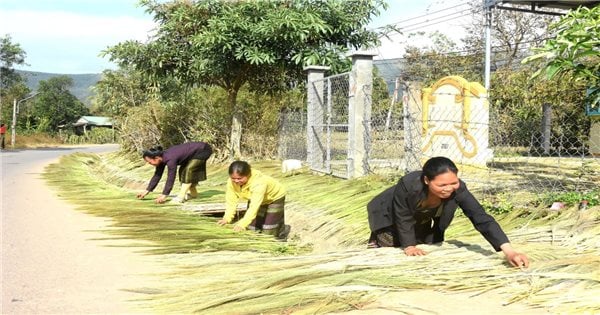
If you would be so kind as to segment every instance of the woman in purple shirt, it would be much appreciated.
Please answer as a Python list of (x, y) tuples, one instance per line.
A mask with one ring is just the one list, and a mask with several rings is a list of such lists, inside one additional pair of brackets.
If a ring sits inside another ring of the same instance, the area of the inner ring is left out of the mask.
[(181, 203), (188, 199), (197, 197), (197, 192), (196, 187), (199, 181), (206, 181), (206, 160), (212, 155), (212, 149), (209, 144), (202, 142), (189, 142), (173, 146), (163, 151), (161, 146), (154, 147), (143, 152), (143, 159), (148, 163), (156, 167), (154, 174), (149, 183), (145, 191), (137, 194), (137, 198), (142, 199), (157, 186), (163, 174), (165, 167), (168, 171), (167, 179), (163, 191), (155, 200), (155, 202), (161, 204), (165, 202), (174, 185), (178, 165), (179, 167), (179, 179), (182, 184), (181, 189), (177, 197), (172, 200), (175, 202)]

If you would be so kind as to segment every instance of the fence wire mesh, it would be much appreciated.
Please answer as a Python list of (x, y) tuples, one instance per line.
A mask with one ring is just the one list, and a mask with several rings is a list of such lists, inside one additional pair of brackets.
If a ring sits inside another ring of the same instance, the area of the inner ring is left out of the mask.
[(314, 108), (314, 120), (308, 127), (312, 137), (308, 138), (307, 146), (313, 150), (312, 159), (308, 163), (312, 169), (318, 171), (344, 178), (348, 177), (348, 154), (349, 150), (348, 137), (348, 122), (349, 114), (348, 107), (350, 94), (349, 93), (349, 73), (345, 73), (312, 82), (309, 88), (316, 89), (321, 89), (316, 94), (322, 96), (319, 103)]
[[(542, 106), (522, 116), (494, 106), (487, 97), (466, 96), (455, 93), (437, 93), (436, 98), (446, 98), (462, 102), (462, 98), (471, 98), (485, 105), (471, 107), (468, 113), (458, 110), (451, 105), (442, 106), (438, 105), (423, 109), (421, 90), (404, 88), (398, 96), (399, 103), (392, 103), (386, 111), (373, 112), (366, 137), (368, 145), (368, 165), (370, 173), (398, 178), (408, 171), (419, 169), (424, 161), (433, 156), (446, 155), (458, 164), (460, 171), (459, 175), (482, 201), (494, 203), (507, 199), (514, 204), (530, 202), (539, 196), (573, 192), (587, 193), (599, 190), (600, 176), (600, 157), (590, 154), (590, 146), (595, 144), (590, 136), (591, 117), (585, 115), (584, 111), (563, 111), (560, 106)], [(312, 130), (321, 153), (317, 161), (307, 161), (316, 170), (343, 177), (347, 171), (348, 137), (348, 75), (327, 78), (322, 82), (324, 96), (319, 110), (320, 124), (313, 126)], [(301, 158), (306, 155), (300, 153), (305, 146), (299, 135), (306, 134), (306, 125), (297, 121), (292, 124), (291, 119), (303, 120), (298, 114), (287, 117), (289, 125), (302, 126), (303, 130), (295, 129), (290, 135), (290, 128), (282, 128), (283, 138), (296, 139), (287, 143), (288, 149), (282, 158)], [(419, 105), (413, 109), (407, 105), (411, 100)], [(429, 112), (424, 120), (424, 110)]]
[(307, 157), (307, 137), (306, 135), (307, 121), (306, 117), (307, 113), (303, 110), (288, 110), (281, 112), (280, 117), (278, 141), (278, 156), (284, 159), (293, 159), (305, 161)]

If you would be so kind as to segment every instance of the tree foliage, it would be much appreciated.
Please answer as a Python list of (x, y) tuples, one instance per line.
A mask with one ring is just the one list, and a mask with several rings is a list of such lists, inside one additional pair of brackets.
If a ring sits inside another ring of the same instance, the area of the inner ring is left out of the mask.
[(39, 81), (38, 95), (30, 101), (34, 104), (24, 109), (26, 124), (29, 130), (31, 128), (41, 132), (53, 132), (57, 131), (60, 125), (66, 125), (75, 122), (79, 117), (88, 113), (87, 107), (73, 95), (69, 92), (68, 88), (72, 86), (73, 82), (71, 78), (67, 76), (58, 76), (45, 81)]
[(24, 65), (25, 63), (26, 52), (22, 49), (18, 43), (13, 43), (10, 35), (6, 35), (0, 38), (0, 90), (5, 91), (10, 88), (10, 87), (23, 81), (23, 78), (14, 71), (13, 67), (16, 65)]
[[(548, 36), (548, 26), (554, 21), (558, 19), (555, 16), (508, 10), (498, 9), (494, 9), (493, 14), (491, 32), (492, 60), (491, 59), (492, 67), (498, 69), (506, 67), (517, 67), (521, 60), (526, 54), (527, 50), (543, 42)], [(472, 24), (466, 25), (465, 30), (466, 35), (462, 40), (465, 50), (480, 54), (484, 52), (485, 42), (484, 32), (485, 26), (485, 10), (482, 10), (482, 0), (472, 0), (470, 3), (472, 15)]]
[(382, 0), (337, 0), (319, 1), (305, 0), (233, 1), (218, 0), (174, 1), (163, 3), (151, 0), (142, 0), (142, 4), (158, 23), (157, 33), (147, 44), (134, 41), (124, 42), (110, 48), (104, 53), (121, 66), (131, 66), (153, 80), (170, 77), (187, 86), (207, 85), (220, 87), (228, 93), (227, 110), (232, 114), (230, 141), (231, 154), (239, 156), (241, 133), (241, 110), (237, 103), (237, 94), (245, 84), (252, 91), (275, 92), (287, 89), (290, 84), (303, 78), (302, 67), (308, 65), (329, 65), (335, 72), (346, 68), (349, 63), (344, 54), (350, 48), (364, 48), (378, 43), (377, 34), (364, 28), (374, 15), (379, 14), (379, 9), (387, 7)]
[(93, 86), (92, 112), (99, 115), (106, 115), (118, 119), (122, 119), (128, 108), (136, 107), (144, 105), (153, 95), (151, 85), (145, 81), (139, 72), (134, 70), (123, 68), (119, 70), (105, 70), (102, 74), (102, 78)]
[(524, 147), (535, 146), (536, 139), (541, 139), (542, 113), (542, 105), (547, 104), (552, 108), (552, 133), (556, 139), (560, 135), (559, 141), (566, 147), (570, 145), (581, 145), (581, 142), (588, 138), (589, 130), (589, 123), (580, 107), (584, 99), (585, 84), (581, 81), (576, 80), (572, 75), (566, 75), (560, 79), (556, 78), (549, 80), (530, 80), (533, 71), (529, 66), (516, 70), (505, 68), (495, 72), (492, 78), (492, 86), (494, 86), (491, 97), (490, 106), (492, 112), (490, 122), (499, 138), (491, 140), (495, 146), (519, 146)]
[(572, 75), (575, 79), (583, 81), (589, 86), (589, 100), (593, 107), (600, 106), (600, 5), (593, 8), (580, 7), (576, 10), (572, 11), (557, 22), (551, 25), (551, 29), (556, 35), (552, 38), (547, 40), (542, 48), (536, 49), (537, 53), (524, 60), (525, 64), (542, 58), (544, 64), (533, 76), (538, 76), (544, 71), (547, 79), (551, 79), (555, 77), (568, 76)]
[(13, 67), (16, 65), (24, 65), (26, 53), (20, 46), (18, 43), (13, 43), (9, 34), (0, 38), (0, 122), (7, 124), (7, 120), (12, 116), (13, 102), (22, 99), (30, 92), (29, 88), (25, 85), (24, 79), (20, 75), (14, 71)]
[(447, 36), (439, 32), (435, 32), (428, 34), (420, 33), (409, 35), (412, 37), (426, 36), (431, 39), (431, 45), (422, 47), (418, 47), (413, 45), (408, 45), (404, 57), (406, 66), (402, 74), (405, 80), (423, 82), (424, 85), (429, 85), (446, 76), (451, 75), (459, 75), (470, 81), (482, 82), (482, 52), (470, 52), (465, 53), (460, 51), (458, 44)]

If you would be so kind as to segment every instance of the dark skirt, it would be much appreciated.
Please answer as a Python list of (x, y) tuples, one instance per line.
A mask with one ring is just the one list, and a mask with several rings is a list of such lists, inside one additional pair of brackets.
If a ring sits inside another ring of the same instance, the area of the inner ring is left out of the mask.
[(253, 230), (261, 233), (275, 236), (279, 236), (284, 229), (285, 223), (284, 209), (285, 203), (285, 196), (269, 204), (265, 205), (261, 205), (258, 211), (256, 218), (252, 221), (248, 227), (249, 230)]
[(210, 145), (206, 144), (205, 148), (196, 153), (188, 162), (180, 166), (179, 171), (179, 179), (182, 184), (196, 184), (200, 181), (204, 181), (207, 179), (206, 172), (206, 162), (212, 154), (212, 149)]
[[(434, 219), (415, 224), (414, 229), (415, 233), (415, 237), (417, 244), (431, 244), (438, 243), (443, 241), (443, 236), (438, 226), (439, 222), (439, 218), (434, 218)], [(400, 242), (398, 234), (396, 230), (392, 225), (388, 227), (371, 232), (368, 246), (369, 248), (378, 247), (404, 247)]]
[(207, 179), (206, 172), (206, 161), (198, 159), (192, 159), (184, 165), (180, 166), (179, 171), (179, 179), (182, 184), (188, 184), (186, 183), (196, 184), (200, 181), (203, 181)]

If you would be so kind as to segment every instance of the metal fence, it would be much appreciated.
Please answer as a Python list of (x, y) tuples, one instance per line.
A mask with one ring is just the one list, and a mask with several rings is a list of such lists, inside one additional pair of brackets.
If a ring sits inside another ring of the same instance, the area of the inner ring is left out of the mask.
[(306, 111), (302, 110), (288, 110), (281, 112), (279, 122), (278, 149), (278, 156), (284, 159), (294, 159), (304, 161), (307, 159), (307, 135), (306, 130), (307, 126)]
[[(526, 119), (492, 106), (486, 106), (486, 110), (472, 110), (467, 116), (449, 107), (437, 106), (430, 109), (428, 118), (424, 121), (421, 89), (402, 84), (404, 88), (400, 94), (401, 103), (395, 105), (403, 110), (390, 111), (396, 115), (375, 115), (367, 122), (368, 166), (370, 173), (396, 178), (411, 170), (419, 169), (423, 162), (432, 156), (442, 155), (450, 157), (459, 165), (461, 176), (478, 197), (495, 203), (505, 199), (514, 203), (520, 198), (531, 200), (532, 196), (556, 193), (598, 191), (600, 181), (600, 157), (590, 154), (590, 146), (598, 146), (589, 135), (592, 119), (581, 111), (568, 114), (559, 107), (544, 106), (527, 114)], [(347, 173), (348, 129), (353, 127), (348, 124), (348, 74), (323, 79), (324, 95), (320, 108), (323, 119), (321, 124), (311, 129), (322, 150), (321, 160), (308, 162), (321, 164), (320, 171), (342, 177)], [(286, 153), (281, 157), (303, 159), (302, 148), (306, 148), (306, 141), (289, 134), (290, 129), (282, 129), (282, 139), (299, 139), (288, 143)], [(435, 97), (447, 97), (452, 99), (471, 98), (490, 104), (487, 95), (481, 96), (465, 95), (458, 93), (443, 93)], [(472, 153), (478, 148), (479, 163), (473, 163)], [(293, 135), (306, 134), (306, 130), (293, 129)], [(292, 117), (300, 118), (295, 114), (286, 118), (290, 127)], [(408, 106), (411, 102), (417, 105)]]
[[(526, 114), (527, 118), (521, 118), (493, 106), (489, 106), (489, 112), (479, 111), (471, 112), (467, 120), (448, 108), (436, 107), (427, 123), (444, 130), (453, 130), (457, 132), (440, 133), (441, 141), (431, 144), (426, 134), (418, 145), (405, 145), (411, 133), (417, 133), (421, 137), (423, 118), (421, 111), (411, 112), (405, 105), (402, 119), (404, 123), (399, 129), (387, 131), (395, 136), (397, 145), (378, 139), (377, 135), (373, 134), (371, 157), (375, 157), (376, 148), (392, 148), (382, 155), (395, 158), (382, 159), (388, 163), (383, 165), (380, 158), (376, 163), (370, 163), (372, 173), (391, 175), (417, 169), (423, 161), (435, 155), (442, 155), (450, 157), (459, 165), (461, 178), (483, 199), (495, 202), (506, 199), (514, 203), (517, 199), (530, 200), (534, 196), (557, 193), (597, 191), (600, 187), (600, 157), (590, 154), (590, 146), (597, 146), (589, 136), (592, 118), (584, 115), (582, 111), (566, 115), (557, 105), (554, 109), (546, 105)], [(474, 163), (465, 157), (472, 153), (475, 141), (481, 141), (484, 137), (488, 147), (479, 149), (486, 163)], [(423, 96), (417, 90), (405, 89), (404, 104), (410, 99), (419, 99)], [(465, 133), (464, 124), (469, 125), (470, 136), (461, 137), (457, 135)], [(447, 95), (452, 98), (471, 97), (457, 94)], [(372, 121), (373, 126), (382, 126), (382, 121)], [(428, 146), (438, 146), (433, 152)]]
[(322, 101), (315, 108), (314, 116), (319, 118), (315, 123), (311, 125), (309, 131), (313, 136), (310, 141), (316, 142), (312, 147), (317, 148), (318, 153), (313, 155), (311, 160), (307, 161), (313, 170), (318, 171), (340, 177), (347, 178), (348, 176), (350, 165), (348, 158), (348, 154), (351, 149), (349, 143), (348, 131), (349, 125), (349, 100), (350, 96), (349, 89), (350, 72), (332, 76), (311, 82), (309, 88), (316, 89), (323, 88), (318, 94), (323, 96)]

